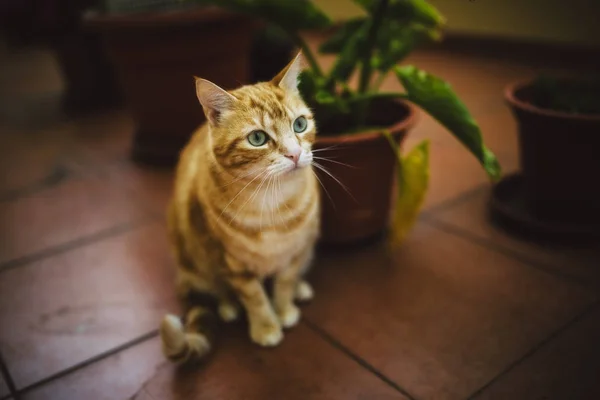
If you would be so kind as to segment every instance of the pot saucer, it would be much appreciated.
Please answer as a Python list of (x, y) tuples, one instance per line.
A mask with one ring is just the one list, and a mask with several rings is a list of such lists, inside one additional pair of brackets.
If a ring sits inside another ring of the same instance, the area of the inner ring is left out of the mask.
[(568, 242), (596, 239), (600, 239), (600, 223), (591, 221), (584, 223), (574, 223), (540, 218), (530, 209), (525, 198), (523, 177), (518, 173), (505, 176), (492, 190), (490, 201), (490, 208), (492, 219), (504, 228), (514, 234), (536, 240)]

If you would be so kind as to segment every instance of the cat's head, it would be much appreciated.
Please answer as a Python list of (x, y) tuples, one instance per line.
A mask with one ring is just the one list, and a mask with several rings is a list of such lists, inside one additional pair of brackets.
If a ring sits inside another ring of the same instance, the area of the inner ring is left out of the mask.
[(269, 82), (263, 82), (242, 87), (229, 92), (204, 79), (196, 78), (196, 93), (210, 125), (211, 142), (216, 161), (224, 168), (236, 176), (257, 177), (260, 173), (279, 175), (310, 166), (312, 161), (312, 145), (315, 139), (316, 127), (312, 113), (301, 98), (298, 88), (298, 80), (302, 67), (302, 57), (299, 53), (280, 73)]

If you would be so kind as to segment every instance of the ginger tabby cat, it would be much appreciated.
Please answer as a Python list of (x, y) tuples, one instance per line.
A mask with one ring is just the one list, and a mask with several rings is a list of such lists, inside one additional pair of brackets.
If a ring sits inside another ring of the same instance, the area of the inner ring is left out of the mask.
[[(301, 53), (271, 81), (245, 86), (228, 92), (208, 81), (196, 78), (197, 95), (208, 121), (197, 130), (181, 154), (176, 175), (174, 192), (168, 211), (169, 234), (178, 263), (177, 278), (177, 291), (185, 306), (185, 324), (175, 315), (165, 315), (160, 328), (164, 354), (173, 361), (180, 362), (201, 358), (210, 351), (213, 335), (209, 322), (214, 315), (212, 309), (186, 300), (200, 292), (214, 299), (217, 312), (223, 321), (232, 321), (237, 318), (242, 306), (248, 317), (250, 338), (261, 346), (275, 346), (283, 339), (282, 328), (292, 327), (299, 321), (300, 312), (294, 301), (309, 300), (313, 295), (311, 286), (302, 278), (313, 258), (313, 251), (319, 232), (319, 188), (312, 167), (312, 145), (315, 139), (316, 127), (312, 114), (301, 98), (297, 85), (302, 66)], [(264, 279), (273, 276), (273, 297), (271, 302), (263, 286)]]

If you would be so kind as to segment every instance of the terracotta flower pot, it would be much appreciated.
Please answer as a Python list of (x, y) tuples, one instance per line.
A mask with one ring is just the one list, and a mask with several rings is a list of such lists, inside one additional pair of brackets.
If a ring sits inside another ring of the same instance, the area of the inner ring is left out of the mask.
[(127, 101), (136, 122), (136, 129), (133, 146), (133, 158), (146, 162), (174, 164), (180, 151), (198, 125), (204, 122), (204, 116), (194, 92), (193, 75), (200, 76), (215, 82), (225, 88), (234, 88), (249, 82), (251, 44), (256, 23), (245, 17), (213, 8), (196, 8), (177, 11), (114, 15), (110, 14), (89, 16), (86, 20), (87, 27), (101, 33), (105, 45), (115, 67)]
[(600, 174), (600, 157), (597, 152), (600, 147), (600, 115), (584, 115), (544, 109), (533, 104), (533, 87), (531, 82), (510, 84), (505, 91), (505, 97), (518, 123), (523, 194), (527, 208), (537, 219), (554, 221), (558, 223), (585, 224), (600, 222), (600, 186), (597, 181)]
[[(369, 239), (376, 236), (386, 229), (389, 221), (392, 195), (394, 186), (396, 157), (385, 137), (378, 130), (354, 134), (332, 135), (327, 133), (327, 127), (319, 128), (315, 148), (315, 161), (327, 169), (336, 179), (316, 167), (317, 175), (322, 183), (322, 219), (321, 240), (322, 244), (350, 244)], [(369, 119), (369, 124), (375, 126), (385, 126), (399, 144), (416, 122), (416, 108), (404, 102), (388, 101), (374, 107)], [(327, 157), (328, 161), (318, 159)]]

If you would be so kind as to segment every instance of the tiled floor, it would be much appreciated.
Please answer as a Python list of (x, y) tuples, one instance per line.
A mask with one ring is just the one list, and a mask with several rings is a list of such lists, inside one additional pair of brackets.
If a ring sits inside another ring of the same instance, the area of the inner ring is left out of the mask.
[[(134, 124), (124, 110), (68, 120), (57, 116), (55, 102), (63, 85), (50, 53), (36, 50), (2, 56), (8, 61), (0, 65), (0, 102), (3, 106), (0, 139), (1, 180), (0, 197), (0, 352), (1, 356), (0, 399), (254, 399), (430, 399), (591, 400), (600, 398), (600, 251), (594, 248), (567, 249), (530, 244), (509, 236), (487, 222), (485, 203), (490, 190), (480, 166), (440, 126), (424, 115), (406, 143), (410, 147), (426, 136), (432, 140), (432, 182), (424, 214), (404, 247), (390, 253), (379, 243), (352, 251), (320, 254), (310, 278), (316, 287), (317, 298), (304, 308), (302, 324), (288, 332), (281, 347), (266, 350), (250, 344), (242, 324), (224, 327), (216, 350), (202, 369), (177, 371), (162, 358), (156, 332), (159, 319), (167, 310), (176, 311), (172, 287), (173, 265), (165, 238), (164, 209), (171, 185), (172, 172), (137, 166), (126, 158)], [(449, 80), (481, 123), (487, 144), (498, 154), (506, 171), (518, 168), (516, 126), (502, 99), (502, 87), (512, 80), (532, 76), (538, 68), (522, 64), (437, 51), (423, 51), (408, 60)], [(387, 89), (399, 88), (392, 78), (386, 82)], [(8, 382), (17, 389), (11, 394)]]

